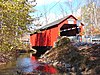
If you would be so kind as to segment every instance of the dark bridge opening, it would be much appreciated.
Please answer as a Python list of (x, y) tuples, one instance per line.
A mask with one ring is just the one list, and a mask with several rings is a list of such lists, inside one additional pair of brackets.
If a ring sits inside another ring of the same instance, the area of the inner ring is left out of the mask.
[(79, 33), (79, 27), (75, 24), (64, 24), (60, 29), (60, 36), (77, 36), (75, 35)]
[(51, 49), (53, 47), (51, 46), (33, 46), (32, 48), (36, 49), (37, 51), (35, 55), (37, 56), (35, 57), (39, 57), (45, 53), (46, 51)]

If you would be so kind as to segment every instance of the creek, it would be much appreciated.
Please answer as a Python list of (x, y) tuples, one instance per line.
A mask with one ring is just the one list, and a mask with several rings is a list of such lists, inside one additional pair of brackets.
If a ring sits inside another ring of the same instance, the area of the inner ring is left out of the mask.
[(33, 74), (38, 75), (43, 74), (43, 75), (47, 74), (51, 75), (49, 74), (56, 74), (57, 72), (56, 68), (53, 67), (53, 66), (46, 63), (41, 62), (36, 60), (34, 56), (32, 56), (31, 58), (30, 53), (20, 53), (22, 54), (18, 54), (20, 55), (15, 59), (12, 61), (5, 63), (7, 64), (0, 65), (0, 75), (26, 75), (30, 74), (31, 75), (35, 75)]
[[(19, 55), (18, 58), (14, 59), (13, 60), (8, 62), (5, 64), (0, 65), (0, 75), (20, 75), (18, 74), (19, 70), (21, 72), (32, 72), (33, 70), (33, 65), (29, 56), (29, 53), (23, 53)], [(34, 63), (35, 66), (34, 67), (37, 65), (35, 64)]]

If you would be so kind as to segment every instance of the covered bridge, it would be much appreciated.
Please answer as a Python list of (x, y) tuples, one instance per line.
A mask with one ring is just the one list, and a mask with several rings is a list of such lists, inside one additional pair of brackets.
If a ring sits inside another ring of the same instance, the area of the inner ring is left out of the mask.
[(38, 52), (36, 53), (40, 54), (43, 53), (48, 49), (49, 49), (54, 46), (54, 42), (58, 40), (56, 39), (60, 36), (76, 36), (78, 33), (81, 37), (83, 32), (83, 26), (85, 26), (81, 23), (77, 23), (78, 20), (72, 15), (69, 15), (69, 16), (59, 19), (49, 24), (42, 27), (37, 31), (39, 32), (35, 32), (35, 33), (30, 35), (30, 41), (32, 48), (36, 49)]

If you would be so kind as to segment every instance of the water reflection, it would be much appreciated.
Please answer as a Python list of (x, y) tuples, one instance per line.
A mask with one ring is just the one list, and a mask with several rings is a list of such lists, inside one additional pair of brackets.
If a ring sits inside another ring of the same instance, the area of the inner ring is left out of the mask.
[(24, 72), (28, 73), (33, 72), (35, 69), (36, 71), (36, 69), (39, 65), (39, 63), (37, 61), (33, 60), (30, 58), (19, 58), (17, 61), (17, 67), (20, 71), (26, 73)]
[(57, 72), (57, 71), (53, 66), (46, 63), (41, 62), (36, 59), (35, 56), (31, 56), (30, 58), (19, 58), (17, 61), (17, 67), (20, 71), (22, 73), (26, 73), (24, 74), (31, 73), (36, 73), (43, 74), (41, 73), (48, 74), (56, 74)]
[(47, 74), (45, 73), (50, 74), (55, 74), (57, 72), (55, 68), (54, 67), (42, 62), (37, 61), (34, 57), (30, 57), (30, 55), (28, 54), (21, 54), (20, 57), (16, 58), (18, 59), (11, 62), (9, 62), (6, 64), (1, 66), (0, 64), (0, 75), (19, 75), (20, 72), (20, 74), (27, 73), (34, 73), (38, 74), (39, 72), (39, 74), (43, 73)]

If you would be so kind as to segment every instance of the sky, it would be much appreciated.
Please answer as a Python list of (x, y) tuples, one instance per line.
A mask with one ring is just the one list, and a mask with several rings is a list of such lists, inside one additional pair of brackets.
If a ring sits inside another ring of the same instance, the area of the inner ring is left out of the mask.
[[(34, 7), (36, 11), (34, 14), (34, 17), (40, 17), (40, 20), (33, 23), (39, 23), (43, 25), (45, 25), (52, 22), (65, 16), (68, 15), (72, 14), (71, 11), (70, 6), (69, 8), (68, 2), (71, 6), (72, 3), (73, 9), (79, 8), (77, 10), (77, 11), (74, 10), (73, 15), (78, 16), (82, 15), (81, 14), (81, 9), (80, 11), (81, 5), (82, 7), (85, 3), (85, 0), (36, 0), (37, 5)], [(46, 20), (45, 15), (46, 17), (47, 15), (47, 23)], [(33, 13), (30, 13), (30, 15), (33, 15)], [(28, 0), (30, 1), (32, 0)]]

